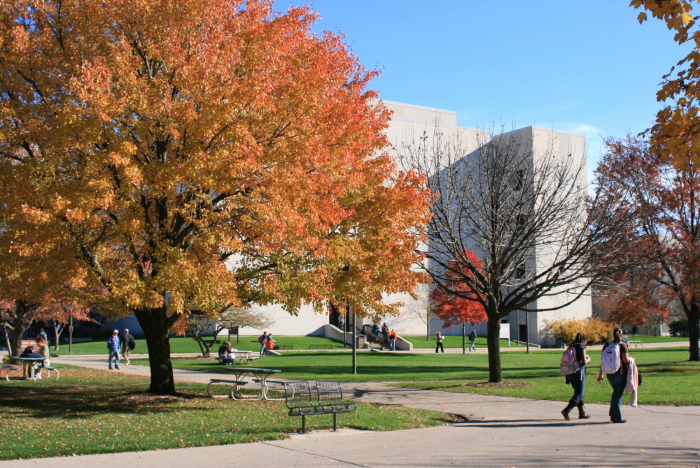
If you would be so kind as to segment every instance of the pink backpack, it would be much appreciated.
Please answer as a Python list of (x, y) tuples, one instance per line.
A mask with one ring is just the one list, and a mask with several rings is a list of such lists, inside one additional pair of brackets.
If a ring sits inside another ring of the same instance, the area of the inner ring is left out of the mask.
[(560, 366), (561, 372), (566, 375), (573, 374), (580, 370), (580, 365), (576, 357), (576, 351), (573, 346), (569, 346), (567, 350), (563, 354)]

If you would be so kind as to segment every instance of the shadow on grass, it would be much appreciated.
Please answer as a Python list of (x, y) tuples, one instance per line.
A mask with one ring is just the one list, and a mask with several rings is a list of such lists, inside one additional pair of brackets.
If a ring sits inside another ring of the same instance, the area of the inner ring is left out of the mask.
[(60, 386), (31, 389), (18, 385), (3, 385), (0, 395), (0, 413), (21, 410), (30, 417), (50, 419), (60, 418), (65, 419), (84, 419), (108, 413), (113, 414), (147, 414), (168, 413), (178, 411), (190, 411), (207, 409), (203, 406), (189, 405), (185, 407), (178, 404), (186, 399), (191, 400), (200, 396), (185, 395), (170, 397), (153, 396), (144, 392), (149, 384), (133, 384), (119, 387), (102, 386), (88, 387)]

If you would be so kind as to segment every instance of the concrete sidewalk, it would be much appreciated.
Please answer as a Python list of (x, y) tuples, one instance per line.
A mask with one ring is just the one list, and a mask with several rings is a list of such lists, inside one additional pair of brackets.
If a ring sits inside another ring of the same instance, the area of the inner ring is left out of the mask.
[[(608, 424), (607, 405), (587, 405), (591, 420), (565, 422), (559, 413), (565, 404), (557, 402), (395, 388), (379, 383), (347, 383), (343, 386), (359, 401), (396, 404), (466, 415), (470, 422), (438, 427), (391, 432), (369, 432), (349, 430), (316, 432), (305, 435), (294, 434), (287, 440), (247, 444), (142, 452), (0, 462), (0, 468), (17, 467), (43, 467), (47, 468), (125, 466), (132, 468), (151, 468), (156, 465), (188, 468), (209, 466), (276, 467), (429, 467), (484, 466), (527, 467), (540, 466), (700, 466), (700, 407), (641, 406), (637, 408), (623, 407), (623, 416), (628, 420), (628, 424)], [(105, 369), (105, 356), (61, 356), (61, 362)], [(179, 381), (208, 382), (211, 377), (221, 374), (177, 370), (174, 377)], [(121, 371), (148, 376), (148, 367), (126, 366)], [(643, 390), (639, 399), (643, 403)]]

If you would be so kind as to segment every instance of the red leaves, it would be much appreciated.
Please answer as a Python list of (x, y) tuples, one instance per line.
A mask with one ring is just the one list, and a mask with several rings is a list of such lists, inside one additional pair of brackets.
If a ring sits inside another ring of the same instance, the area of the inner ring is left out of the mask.
[[(445, 327), (451, 327), (457, 324), (468, 323), (472, 326), (488, 319), (486, 311), (482, 303), (476, 301), (477, 296), (468, 284), (462, 280), (457, 279), (461, 276), (466, 275), (473, 278), (473, 274), (464, 271), (458, 265), (462, 262), (452, 261), (449, 268), (453, 271), (448, 273), (448, 281), (443, 285), (437, 285), (431, 293), (431, 306), (434, 314), (441, 318), (445, 323)], [(473, 251), (465, 250), (464, 255), (469, 263), (481, 269), (483, 264)], [(449, 281), (450, 277), (455, 278)]]

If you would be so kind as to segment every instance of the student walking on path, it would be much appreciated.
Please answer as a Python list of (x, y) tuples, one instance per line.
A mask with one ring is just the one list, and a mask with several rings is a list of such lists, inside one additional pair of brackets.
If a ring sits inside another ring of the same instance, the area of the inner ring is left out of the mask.
[(109, 365), (108, 367), (111, 371), (113, 368), (113, 358), (114, 360), (114, 365), (116, 369), (120, 369), (119, 365), (120, 363), (119, 357), (120, 347), (120, 340), (118, 334), (118, 330), (114, 329), (112, 336), (108, 340), (109, 359), (108, 363)]
[[(606, 343), (603, 348), (601, 362), (601, 369), (597, 380), (602, 383), (603, 379), (603, 374), (607, 373), (607, 378), (613, 389), (609, 413), (612, 423), (624, 423), (627, 421), (622, 418), (621, 410), (623, 397), (627, 384), (630, 360), (628, 347), (624, 340), (623, 330), (619, 328), (615, 328), (613, 336), (613, 340)], [(605, 351), (610, 348), (607, 353)]]
[(123, 340), (123, 347), (122, 354), (125, 360), (125, 365), (130, 366), (130, 353), (136, 346), (134, 337), (129, 333), (129, 329), (125, 329), (122, 340)]
[(472, 329), (471, 334), (470, 332), (469, 338), (471, 342), (471, 345), (469, 349), (470, 352), (476, 350), (476, 345), (477, 335), (475, 329)]
[(577, 406), (579, 413), (579, 419), (587, 419), (591, 417), (585, 412), (584, 403), (584, 397), (586, 378), (586, 366), (590, 361), (587, 355), (585, 346), (587, 339), (584, 333), (578, 333), (575, 338), (574, 342), (570, 346), (575, 350), (576, 360), (580, 368), (577, 372), (566, 375), (566, 382), (572, 385), (574, 392), (574, 396), (570, 399), (566, 408), (561, 412), (566, 420), (570, 420), (569, 413)]
[(444, 349), (443, 342), (444, 338), (441, 332), (437, 332), (436, 335), (436, 339), (437, 343), (435, 352), (438, 353), (438, 349), (441, 349), (444, 354)]

